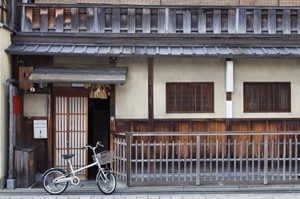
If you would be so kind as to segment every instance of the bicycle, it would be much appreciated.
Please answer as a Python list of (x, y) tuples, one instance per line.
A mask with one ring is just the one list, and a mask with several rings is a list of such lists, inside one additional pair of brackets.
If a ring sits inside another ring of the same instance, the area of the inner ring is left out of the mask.
[[(67, 189), (69, 182), (73, 185), (77, 185), (80, 183), (80, 179), (76, 175), (76, 173), (83, 170), (94, 166), (98, 166), (98, 172), (96, 176), (96, 183), (100, 191), (104, 194), (110, 194), (114, 192), (116, 187), (116, 180), (112, 170), (107, 167), (107, 164), (112, 161), (111, 152), (113, 151), (105, 151), (96, 154), (95, 150), (98, 146), (105, 147), (98, 141), (95, 147), (87, 145), (81, 149), (91, 149), (93, 152), (93, 157), (94, 163), (85, 166), (74, 170), (70, 159), (76, 155), (72, 154), (62, 155), (62, 159), (63, 158), (68, 161), (70, 169), (70, 174), (63, 169), (59, 168), (52, 168), (48, 170), (44, 173), (42, 178), (43, 180), (43, 187), (48, 194), (57, 195), (62, 193)], [(102, 166), (106, 165), (105, 167)]]

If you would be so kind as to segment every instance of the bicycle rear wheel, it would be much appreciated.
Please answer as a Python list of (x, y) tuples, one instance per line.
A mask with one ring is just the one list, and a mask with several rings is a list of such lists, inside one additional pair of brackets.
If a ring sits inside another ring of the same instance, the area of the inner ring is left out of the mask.
[(97, 175), (97, 179), (96, 179), (99, 190), (104, 194), (110, 194), (114, 192), (116, 187), (116, 181), (115, 177), (110, 169), (104, 169), (103, 172), (100, 170)]
[(50, 169), (52, 170), (48, 170), (44, 175), (43, 180), (43, 187), (45, 190), (47, 192), (53, 195), (56, 195), (61, 193), (65, 191), (68, 185), (68, 182), (62, 182), (56, 183), (55, 180), (61, 178), (61, 179), (65, 178), (66, 173), (64, 170), (58, 169)]

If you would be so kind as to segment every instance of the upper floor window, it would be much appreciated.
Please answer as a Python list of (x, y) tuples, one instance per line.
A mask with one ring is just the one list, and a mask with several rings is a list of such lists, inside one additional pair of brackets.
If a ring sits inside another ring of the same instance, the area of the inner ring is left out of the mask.
[(289, 82), (262, 82), (258, 83), (248, 82), (244, 82), (244, 112), (291, 112), (291, 86)]
[(166, 112), (169, 113), (210, 113), (214, 112), (214, 83), (166, 83)]

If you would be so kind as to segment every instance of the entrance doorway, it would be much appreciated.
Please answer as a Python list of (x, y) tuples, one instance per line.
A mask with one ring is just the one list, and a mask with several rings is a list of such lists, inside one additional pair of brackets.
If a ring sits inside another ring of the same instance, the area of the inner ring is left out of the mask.
[[(99, 147), (97, 152), (99, 152), (105, 150), (109, 150), (110, 146), (109, 147), (110, 141), (110, 113), (109, 106), (110, 108), (110, 103), (109, 99), (99, 99), (89, 98), (88, 103), (89, 110), (88, 111), (88, 133), (89, 131), (88, 138), (88, 144), (94, 147), (99, 140), (104, 146), (105, 147)], [(88, 169), (88, 177), (91, 178), (95, 178), (97, 171), (97, 167), (93, 167)], [(89, 150), (89, 156), (88, 154), (89, 160), (89, 164), (93, 162), (92, 156), (92, 152), (93, 151)]]

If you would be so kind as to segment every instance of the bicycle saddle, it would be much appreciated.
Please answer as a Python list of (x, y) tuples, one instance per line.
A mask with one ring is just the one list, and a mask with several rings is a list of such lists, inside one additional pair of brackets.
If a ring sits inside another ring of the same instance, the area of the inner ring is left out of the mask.
[(75, 156), (74, 154), (65, 154), (67, 155), (62, 155), (62, 158), (67, 159), (69, 159)]

